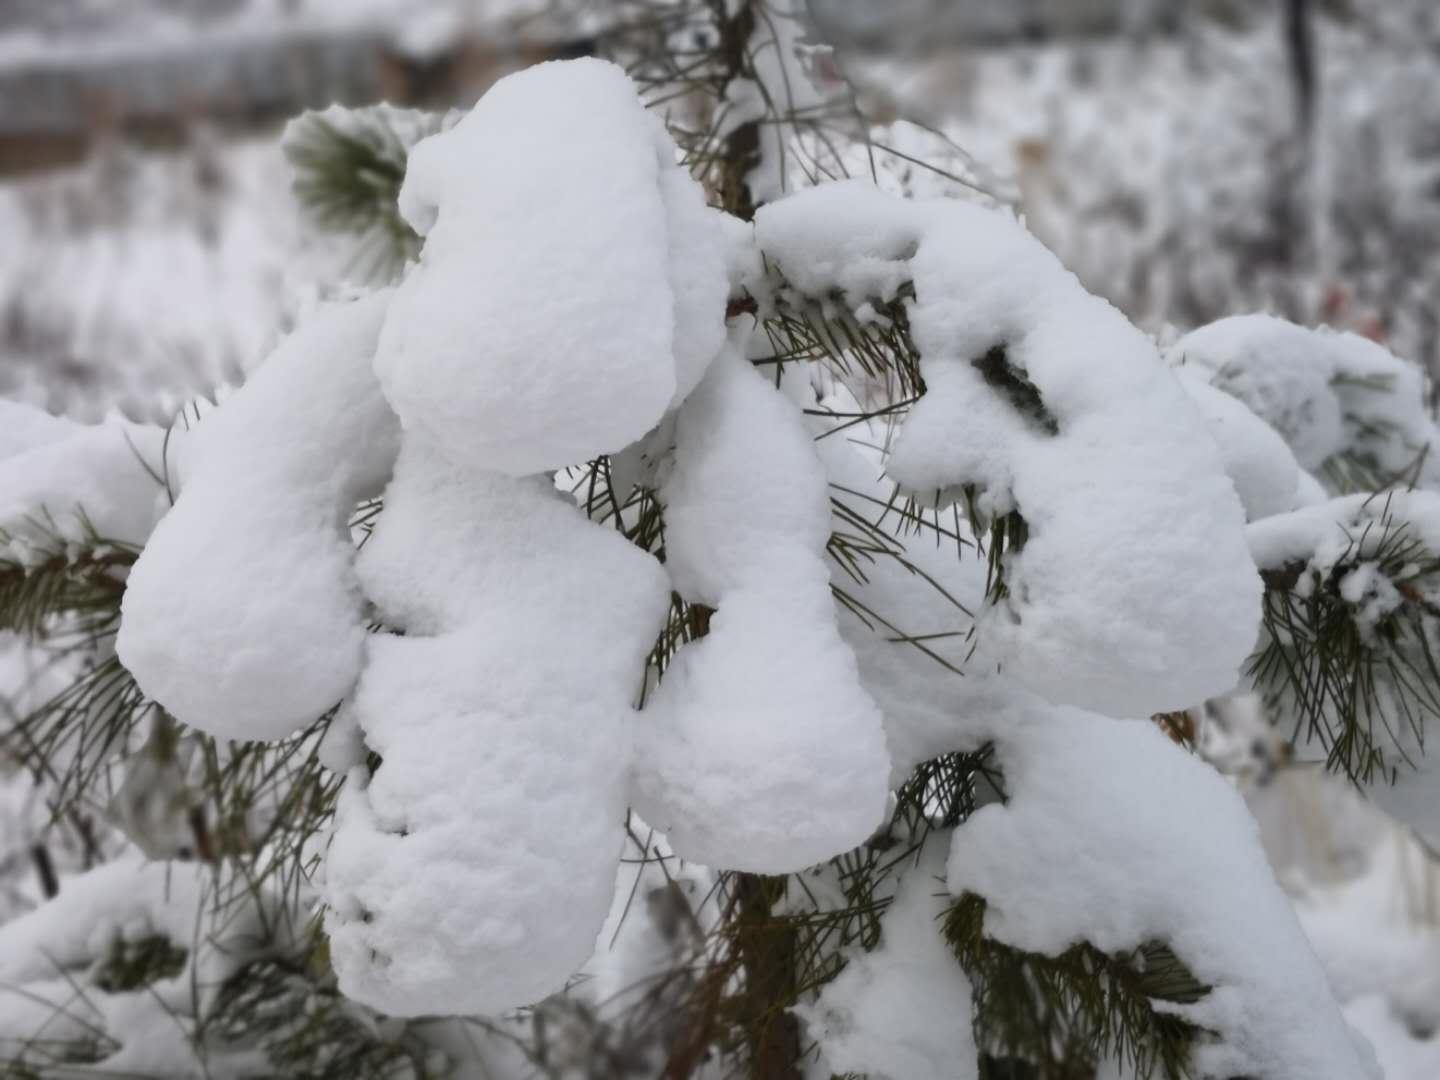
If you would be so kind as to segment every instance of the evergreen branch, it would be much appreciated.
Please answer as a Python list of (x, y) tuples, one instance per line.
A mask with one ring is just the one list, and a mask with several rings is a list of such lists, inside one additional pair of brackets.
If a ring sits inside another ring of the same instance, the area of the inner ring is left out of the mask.
[[(1264, 571), (1263, 642), (1247, 663), (1247, 675), (1273, 706), (1295, 711), (1294, 739), (1314, 740), (1326, 751), (1326, 767), (1362, 784), (1379, 777), (1393, 784), (1401, 768), (1415, 765), (1406, 746), (1424, 748), (1425, 725), (1440, 718), (1440, 664), (1440, 608), (1435, 601), (1440, 584), (1440, 556), (1428, 551), (1406, 522), (1395, 520), (1387, 504), (1380, 517), (1356, 533), (1348, 531), (1345, 549), (1322, 565), (1298, 561)], [(1370, 586), (1354, 575), (1372, 575)], [(1402, 721), (1409, 734), (1394, 727)]]
[(333, 108), (304, 113), (287, 127), (282, 147), (294, 174), (293, 189), (301, 206), (320, 230), (349, 233), (363, 239), (355, 259), (370, 258), (362, 275), (373, 281), (390, 281), (418, 255), (422, 240), (400, 213), (398, 202), (411, 147), (422, 138), (441, 130), (441, 116), (379, 105), (358, 109)]
[[(683, 1036), (672, 1050), (667, 1076), (690, 1075), (679, 1068), (702, 1045), (718, 1046), (725, 1054), (739, 1054), (752, 1075), (785, 1075), (805, 1051), (796, 1037), (790, 1009), (838, 975), (853, 949), (873, 949), (881, 940), (881, 921), (892, 900), (897, 875), (912, 865), (931, 828), (951, 828), (972, 813), (982, 787), (1000, 789), (989, 747), (973, 754), (947, 754), (920, 765), (898, 792), (891, 821), (866, 843), (810, 871), (780, 876), (721, 873), (715, 886), (721, 917), (695, 957), (701, 975), (687, 983), (689, 993), (681, 1004)], [(759, 1060), (781, 1073), (755, 1068)]]
[(314, 930), (303, 937), (299, 948), (273, 953), (243, 967), (226, 982), (204, 1027), (216, 1041), (257, 1045), (275, 1076), (301, 1076), (318, 1080), (388, 1080), (397, 1076), (440, 1077), (450, 1072), (445, 1056), (423, 1040), (413, 1023), (390, 1022), (382, 1025), (369, 1011), (345, 999), (339, 992), (328, 958), (328, 943)]
[(993, 1074), (1006, 1062), (1022, 1062), (1029, 1066), (1023, 1074), (1039, 1080), (1067, 1080), (1078, 1075), (1092, 1075), (1097, 1064), (1118, 1058), (1141, 1079), (1182, 1080), (1191, 1076), (1189, 1061), (1193, 1044), (1206, 1033), (1162, 1005), (1187, 1005), (1203, 999), (1209, 992), (1163, 942), (1148, 942), (1129, 952), (1109, 954), (1087, 943), (1075, 944), (1055, 957), (1020, 950), (988, 938), (984, 932), (985, 899), (970, 892), (957, 899), (943, 915), (943, 934), (969, 978), (973, 989), (977, 1040)]
[(858, 318), (850, 308), (861, 301), (838, 294), (811, 298), (790, 285), (772, 264), (766, 268), (774, 283), (774, 310), (763, 323), (771, 349), (770, 363), (805, 360), (821, 363), (851, 388), (859, 402), (880, 402), (875, 411), (864, 413), (864, 419), (885, 417), (892, 424), (908, 405), (924, 394), (925, 386), (920, 369), (920, 354), (912, 339), (907, 307), (914, 295), (913, 285), (905, 282), (892, 298), (872, 297), (864, 300), (865, 319)]
[(0, 631), (8, 631), (30, 640), (48, 635), (59, 616), (73, 615), (89, 624), (107, 624), (118, 612), (119, 600), (124, 588), (124, 576), (139, 554), (133, 547), (100, 538), (82, 515), (83, 538), (79, 541), (67, 540), (48, 519), (30, 521), (31, 533), (21, 538), (0, 530)]

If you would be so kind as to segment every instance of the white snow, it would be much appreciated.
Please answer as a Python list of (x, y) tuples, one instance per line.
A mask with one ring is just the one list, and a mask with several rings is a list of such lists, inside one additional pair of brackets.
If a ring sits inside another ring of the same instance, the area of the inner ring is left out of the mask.
[(836, 628), (823, 552), (830, 528), (826, 478), (798, 410), (733, 349), (723, 353), (677, 416), (674, 469), (660, 491), (666, 519), (666, 566), (682, 598), (716, 609), (707, 636), (680, 649), (641, 716), (644, 753), (637, 758), (636, 807), (645, 819), (664, 831), (679, 855), (713, 866), (779, 873), (802, 868), (859, 844), (882, 822), (889, 767), (879, 710), (860, 684), (855, 661)]
[(1440, 1021), (1440, 940), (1435, 899), (1440, 872), (1429, 849), (1406, 828), (1378, 812), (1342, 777), (1324, 775), (1308, 768), (1284, 769), (1267, 781), (1245, 785), (1246, 799), (1257, 818), (1272, 864), (1295, 902), (1296, 912), (1350, 1024), (1371, 1042), (1386, 1080), (1432, 1080), (1440, 1066), (1440, 1041), (1434, 1036)]
[(1326, 328), (1311, 330), (1273, 316), (1256, 314), (1227, 317), (1198, 329), (1177, 340), (1168, 351), (1172, 360), (1197, 370), (1215, 387), (1235, 397), (1282, 435), (1303, 468), (1316, 471), (1341, 452), (1348, 454), (1386, 478), (1416, 478), (1427, 488), (1440, 484), (1440, 462), (1426, 450), (1437, 441), (1437, 429), (1426, 410), (1422, 372), (1374, 342), (1353, 333), (1337, 333)]
[(1224, 318), (1187, 334), (1172, 345), (1168, 353), (1175, 362), (1205, 372), (1211, 384), (1242, 401), (1246, 407), (1281, 434), (1304, 469), (1315, 470), (1345, 445), (1341, 404), (1331, 387), (1333, 369), (1317, 338), (1304, 328), (1272, 316), (1253, 315)]
[[(1418, 399), (1419, 381), (1378, 347), (1310, 331), (1343, 353), (1320, 385), (1303, 364), (1235, 385), (1277, 408), (1273, 431), (1196, 351), (1178, 375), (1119, 313), (1090, 295), (1008, 215), (952, 200), (901, 201), (857, 184), (830, 184), (761, 209), (755, 233), (776, 287), (865, 319), (903, 290), (926, 390), (880, 449), (814, 440), (794, 401), (747, 361), (749, 325), (723, 328), (728, 275), (767, 298), (745, 230), (714, 215), (619, 68), (588, 61), (543, 65), (501, 82), (467, 118), (416, 147), (401, 201), (426, 247), (395, 292), (323, 307), (147, 481), (151, 498), (130, 532), (143, 543), (169, 479), (179, 495), (130, 576), (119, 653), (145, 690), (185, 722), (228, 739), (279, 739), (344, 700), (323, 759), (347, 776), (322, 872), (331, 955), (344, 993), (391, 1015), (495, 1013), (545, 998), (582, 969), (615, 906), (615, 873), (627, 803), (667, 833), (667, 853), (733, 870), (794, 872), (862, 843), (884, 819), (890, 786), (928, 756), (995, 743), (1009, 802), (983, 807), (953, 835), (946, 886), (987, 897), (987, 931), (1018, 947), (1055, 953), (1081, 938), (1109, 951), (1163, 939), (1213, 992), (1183, 1013), (1222, 1037), (1200, 1048), (1202, 1074), (1356, 1079), (1369, 1069), (1260, 853), (1252, 822), (1227, 784), (1143, 722), (1109, 720), (1074, 705), (1135, 718), (1228, 691), (1254, 641), (1260, 587), (1253, 560), (1315, 559), (1369, 504), (1293, 509), (1318, 495), (1301, 465), (1349, 446), (1387, 469), (1409, 460), (1420, 421), (1377, 435), (1369, 402)], [(831, 1067), (895, 1078), (972, 1073), (971, 990), (933, 922), (943, 907), (934, 849), (904, 876), (875, 950), (857, 954), (805, 1013)], [(826, 554), (831, 531), (854, 527), (830, 502), (832, 483), (880, 521), (892, 490), (887, 476), (935, 507), (974, 487), (981, 515), (1023, 514), (1029, 539), (1005, 558), (1006, 599), (986, 602), (984, 561), (956, 511), (952, 537), (903, 530), (855, 583)], [(663, 565), (612, 528), (587, 521), (548, 473), (604, 453), (657, 487), (665, 518)], [(81, 482), (47, 464), (95, 432), (0, 407), (0, 491), (16, 508), (53, 507), (19, 481), (28, 458), (74, 493)], [(713, 610), (706, 635), (679, 648), (656, 686), (644, 674), (673, 594)], [(135, 1032), (125, 1065), (161, 1068), (169, 1047), (123, 999), (85, 1016)], [(1365, 564), (1345, 577), (1344, 593), (1378, 617), (1396, 597)], [(347, 522), (356, 502), (384, 490), (384, 510), (358, 556)], [(80, 966), (94, 956), (44, 916), (26, 929)], [(1410, 495), (1427, 537), (1440, 537), (1440, 506)], [(136, 926), (158, 924), (154, 896), (136, 888)], [(975, 363), (988, 357), (1023, 389), (1000, 385)], [(101, 914), (69, 910), (77, 934)], [(32, 965), (18, 981), (54, 979)]]
[(1440, 1074), (1440, 1043), (1433, 1038), (1425, 1039), (1416, 1038), (1401, 1021), (1389, 1011), (1383, 999), (1377, 995), (1370, 995), (1351, 1002), (1345, 1007), (1345, 1017), (1352, 1027), (1367, 1039), (1373, 1048), (1380, 1072), (1386, 1080), (1428, 1080)]
[(674, 147), (619, 69), (596, 61), (542, 65), (501, 81), (464, 120), (415, 147), (401, 208), (427, 239), (420, 261), (397, 290), (382, 332), (375, 368), (405, 430), (383, 514), (358, 563), (361, 584), (386, 626), (405, 634), (373, 636), (351, 710), (367, 745), (383, 762), (373, 776), (354, 768), (342, 798), (326, 866), (327, 921), (335, 963), (345, 992), (389, 1013), (492, 1012), (529, 1003), (561, 988), (591, 953), (609, 907), (627, 797), (631, 718), (649, 654), (669, 609), (671, 586), (660, 565), (614, 530), (588, 522), (541, 472), (621, 449), (655, 427), (678, 394), (693, 386), (722, 341), (726, 290), (723, 233), (690, 180), (674, 164)]
[(359, 673), (366, 633), (362, 601), (351, 567), (354, 553), (347, 522), (355, 501), (378, 492), (395, 454), (398, 428), (371, 371), (371, 358), (389, 294), (380, 292), (357, 302), (326, 304), (285, 341), (247, 384), (201, 424), (183, 471), (183, 489), (132, 570), (123, 604), (117, 652), (143, 689), (183, 722), (219, 737), (242, 739), (278, 739), (317, 718), (347, 694)]
[[(590, 954), (610, 901), (628, 780), (630, 715), (672, 591), (661, 566), (613, 530), (588, 523), (540, 472), (624, 447), (653, 428), (723, 342), (728, 239), (692, 182), (674, 165), (675, 149), (617, 67), (589, 61), (541, 66), (500, 82), (465, 119), (414, 148), (401, 208), (427, 238), (421, 259), (395, 291), (323, 309), (202, 426), (181, 470), (182, 494), (136, 565), (125, 601), (119, 653), (145, 690), (183, 721), (225, 738), (281, 738), (355, 691), (327, 761), (363, 762), (362, 747), (381, 756), (376, 773), (354, 764), (340, 804), (325, 871), (332, 955), (346, 993), (393, 1014), (495, 1012), (557, 991)], [(389, 478), (382, 515), (357, 564), (347, 515)], [(387, 631), (367, 635), (367, 600)], [(883, 762), (873, 810), (883, 805)]]
[[(1440, 495), (1424, 491), (1396, 492), (1344, 496), (1249, 525), (1247, 533), (1258, 566), (1273, 570), (1297, 563), (1304, 569), (1296, 588), (1305, 589), (1339, 569), (1344, 574), (1339, 582), (1341, 597), (1355, 605), (1353, 616), (1362, 640), (1373, 642), (1378, 622), (1403, 602), (1397, 585), (1381, 573), (1375, 559), (1380, 543), (1400, 527), (1430, 555), (1440, 551)], [(1359, 703), (1361, 721), (1375, 725), (1375, 736), (1389, 767), (1376, 771), (1364, 788), (1371, 801), (1415, 830), (1430, 843), (1440, 840), (1440, 758), (1427, 746), (1425, 724), (1412, 724), (1399, 706), (1385, 670), (1377, 665), (1372, 677), (1372, 694)], [(1435, 604), (1435, 583), (1418, 577), (1404, 584), (1411, 597)], [(1319, 739), (1300, 737), (1296, 749), (1303, 759), (1325, 753)], [(1425, 671), (1423, 656), (1401, 657), (1401, 663), (1421, 665), (1415, 670)], [(1433, 641), (1435, 619), (1426, 614), (1427, 636)]]
[[(161, 1075), (197, 1075), (201, 1070), (193, 1040), (200, 1020), (229, 976), (256, 954), (260, 941), (264, 917), (259, 905), (244, 898), (222, 923), (206, 920), (204, 904), (213, 869), (202, 864), (147, 862), (129, 854), (67, 880), (56, 898), (0, 926), (0, 1041), (40, 1039), (99, 1041), (106, 1052), (101, 1068), (120, 1073), (144, 1073), (154, 1069)], [(91, 980), (119, 942), (133, 944), (154, 935), (187, 952), (183, 970), (137, 989), (108, 994)]]
[(1188, 366), (1175, 369), (1180, 383), (1204, 417), (1217, 447), (1225, 470), (1234, 485), (1250, 521), (1293, 509), (1298, 505), (1301, 471), (1293, 453), (1278, 433), (1236, 398), (1215, 388)]
[(1384, 536), (1383, 521), (1406, 526), (1429, 552), (1440, 551), (1440, 495), (1428, 492), (1391, 492), (1342, 496), (1248, 525), (1245, 533), (1256, 564), (1263, 569), (1277, 569), (1293, 562), (1302, 562), (1327, 571), (1347, 552), (1359, 560), (1373, 557)]
[(386, 623), (407, 633), (373, 637), (353, 708), (367, 744), (384, 760), (372, 779), (356, 768), (342, 794), (326, 866), (327, 930), (344, 992), (391, 1014), (499, 1012), (558, 991), (591, 953), (610, 903), (625, 808), (630, 716), (646, 660), (669, 606), (669, 586), (658, 564), (615, 531), (590, 523), (543, 478), (514, 479), (453, 461), (408, 434), (383, 515), (360, 560), (361, 579)]
[(1319, 965), (1265, 859), (1254, 820), (1227, 781), (1148, 724), (1122, 723), (1071, 709), (1045, 706), (1022, 698), (976, 703), (996, 748), (1009, 802), (982, 807), (954, 833), (947, 874), (951, 893), (975, 892), (987, 898), (986, 933), (1019, 948), (1053, 954), (1082, 939), (1105, 951), (1129, 949), (1149, 940), (1165, 941), (1211, 992), (1195, 1005), (1165, 1006), (1222, 1035), (1220, 1041), (1198, 1046), (1196, 1062), (1203, 1077), (1252, 1075), (1283, 1080), (1355, 1080), (1372, 1074), (1344, 1022)]
[(936, 836), (904, 872), (881, 922), (881, 941), (869, 953), (856, 949), (839, 975), (823, 987), (816, 1002), (795, 1009), (816, 1041), (829, 1074), (862, 1074), (874, 1080), (964, 1080), (978, 1076), (977, 1050), (973, 1034), (971, 989), (965, 974), (941, 935), (940, 918), (948, 901), (943, 878), (943, 845)]
[[(837, 289), (853, 311), (872, 299), (890, 300), (903, 282), (914, 282), (915, 298), (907, 307), (926, 392), (911, 409), (885, 463), (890, 476), (926, 502), (946, 503), (966, 484), (981, 488), (977, 508), (988, 515), (1018, 510), (1029, 524), (1028, 542), (1006, 559), (1007, 599), (981, 614), (978, 662), (998, 666), (1006, 675), (1052, 699), (1129, 717), (1186, 705), (1232, 686), (1252, 645), (1261, 587), (1244, 547), (1242, 509), (1202, 419), (1146, 337), (1107, 304), (1089, 295), (1034, 238), (1003, 213), (950, 200), (902, 201), (854, 182), (826, 185), (760, 209), (756, 223), (759, 245), (791, 287), (818, 299)], [(1030, 381), (1056, 431), (988, 383), (973, 363), (1001, 345), (1012, 368)]]
[(76, 431), (78, 426), (30, 405), (0, 398), (0, 460), (47, 443), (57, 442)]
[(142, 545), (168, 501), (161, 481), (163, 430), (112, 419), (92, 426), (57, 419), (28, 405), (0, 401), (0, 533), (9, 541), (49, 548), (57, 541), (83, 542), (93, 537), (129, 545)]
[(674, 148), (659, 121), (640, 107), (633, 84), (612, 64), (590, 60), (539, 65), (499, 81), (460, 123), (414, 147), (401, 196), (401, 212), (426, 239), (420, 262), (398, 289), (375, 366), (402, 423), (499, 471), (519, 476), (574, 464), (623, 448), (650, 430), (677, 392), (677, 363), (693, 386), (701, 366), (720, 345), (726, 284), (719, 240), (706, 238), (708, 217), (690, 181), (674, 163)]

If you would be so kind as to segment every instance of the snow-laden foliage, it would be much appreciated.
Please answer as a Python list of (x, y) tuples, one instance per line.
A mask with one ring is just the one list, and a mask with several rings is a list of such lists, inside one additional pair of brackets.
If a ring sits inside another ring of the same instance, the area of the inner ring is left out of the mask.
[[(80, 429), (18, 411), (0, 464), (0, 529), (29, 538), (0, 578), (31, 599), (33, 645), (69, 626), (86, 632), (64, 671), (108, 670), (125, 705), (96, 714), (40, 700), (14, 729), (75, 734), (75, 768), (17, 741), (7, 752), (64, 776), (56, 815), (80, 807), (75, 777), (119, 779), (107, 820), (147, 853), (185, 852), (215, 866), (173, 909), (138, 888), (143, 919), (69, 878), (59, 896), (0, 933), (17, 953), (103, 919), (90, 900), (133, 927), (55, 943), (69, 976), (105, 994), (60, 1040), (76, 1060), (178, 1073), (572, 1074), (502, 1013), (532, 1007), (533, 1029), (613, 1035), (576, 1068), (696, 1076), (742, 1063), (754, 1076), (798, 1076), (801, 1065), (914, 1078), (1039, 1075), (1356, 1078), (1379, 1074), (1346, 1023), (1229, 785), (1149, 714), (1195, 706), (1249, 682), (1283, 716), (1331, 719), (1349, 746), (1369, 718), (1414, 719), (1373, 779), (1427, 804), (1423, 737), (1438, 536), (1428, 493), (1366, 495), (1331, 502), (1311, 470), (1339, 458), (1400, 480), (1399, 464), (1425, 461), (1419, 377), (1379, 347), (1260, 321), (1196, 332), (1167, 362), (1116, 310), (1093, 297), (1006, 210), (789, 175), (795, 143), (759, 136), (770, 106), (749, 97), (776, 73), (745, 52), (783, 42), (817, 62), (784, 25), (726, 22), (733, 114), (709, 130), (726, 152), (707, 192), (682, 166), (665, 130), (618, 68), (594, 60), (548, 64), (505, 78), (471, 111), (410, 150), (394, 211), (421, 245), (395, 286), (318, 306), (244, 386), (192, 431)], [(127, 1019), (140, 996), (164, 1000), (187, 1040), (172, 1062), (138, 1062), (155, 1013)], [(598, 1021), (596, 979), (658, 1022), (644, 1031)], [(623, 973), (602, 961), (639, 904), (647, 928)], [(1283, 630), (1276, 606), (1323, 600), (1309, 638)], [(171, 992), (213, 953), (228, 957), (190, 1000)], [(1304, 687), (1374, 685), (1363, 709)], [(127, 941), (124, 986), (100, 955)], [(268, 912), (237, 950), (227, 928)]]
[(0, 401), (0, 423), (5, 424), (0, 439), (0, 539), (7, 544), (7, 556), (24, 563), (49, 541), (79, 543), (99, 534), (119, 544), (142, 545), (167, 503), (155, 480), (162, 461), (164, 433), (152, 427), (114, 422), (91, 426), (57, 419), (31, 407)]
[[(1426, 727), (1440, 716), (1440, 624), (1437, 620), (1440, 482), (1433, 459), (1440, 432), (1423, 407), (1424, 381), (1420, 372), (1373, 342), (1353, 334), (1307, 329), (1268, 315), (1228, 317), (1184, 335), (1168, 354), (1191, 391), (1213, 399), (1215, 390), (1251, 411), (1247, 422), (1222, 417), (1217, 399), (1207, 406), (1217, 433), (1232, 433), (1226, 467), (1251, 509), (1247, 538), (1266, 588), (1262, 639), (1246, 670), (1305, 758), (1321, 756), (1330, 767), (1371, 788), (1374, 799), (1429, 835), (1437, 820), (1424, 748)], [(1263, 438), (1255, 417), (1269, 425)]]
[(858, 951), (841, 973), (822, 990), (816, 1003), (799, 1010), (823, 1050), (824, 1065), (834, 1074), (862, 1074), (875, 1077), (922, 1077), (951, 1075), (963, 1080), (976, 1077), (977, 1050), (970, 1026), (952, 1021), (971, 1012), (971, 988), (964, 972), (948, 952), (935, 948), (933, 929), (944, 911), (943, 852), (940, 843), (932, 843), (907, 865), (881, 921), (881, 943), (869, 952)]
[[(1210, 992), (1172, 1012), (1222, 1040), (1199, 1039), (1194, 1065), (1201, 1076), (1352, 1077), (1364, 1075), (1363, 1058), (1335, 1007), (1328, 986), (1255, 841), (1253, 821), (1230, 786), (1203, 763), (1175, 752), (1173, 743), (1151, 725), (1125, 725), (1074, 710), (1037, 709), (1022, 702), (978, 702), (1006, 767), (1008, 804), (983, 807), (953, 837), (947, 879), (950, 891), (987, 897), (986, 931), (1001, 941), (1032, 952), (1055, 954), (1081, 937), (1110, 954), (1153, 940), (1163, 941)], [(1191, 888), (1192, 880), (1209, 883), (1201, 892)]]
[(1437, 427), (1425, 408), (1422, 372), (1389, 353), (1382, 345), (1353, 333), (1336, 333), (1326, 329), (1310, 330), (1269, 315), (1230, 316), (1185, 335), (1170, 347), (1170, 356), (1241, 402), (1282, 436), (1302, 468), (1314, 473), (1335, 490), (1372, 490), (1400, 482), (1432, 488), (1440, 484), (1440, 460), (1429, 452), (1437, 436)]
[[(764, 208), (756, 219), (759, 244), (791, 288), (819, 300), (835, 297), (855, 312), (889, 303), (904, 286), (914, 294), (905, 310), (926, 391), (902, 423), (886, 463), (887, 474), (932, 509), (961, 497), (985, 520), (1015, 517), (1024, 531), (1003, 560), (1004, 597), (980, 619), (978, 660), (1052, 699), (1133, 717), (1184, 706), (1232, 680), (1249, 647), (1259, 591), (1239, 533), (1240, 507), (1198, 419), (1151, 344), (1112, 307), (1088, 295), (1042, 246), (1001, 213), (959, 203), (894, 200), (858, 183), (826, 185)], [(1114, 525), (1144, 539), (1143, 547), (1116, 542)], [(1138, 609), (1148, 613), (1140, 623), (1120, 614)]]
[[(1084, 282), (1147, 330), (1189, 329), (1237, 312), (1268, 311), (1308, 324), (1320, 322), (1378, 337), (1422, 369), (1436, 372), (1440, 335), (1430, 299), (1440, 278), (1435, 245), (1440, 213), (1434, 190), (1440, 148), (1422, 103), (1440, 91), (1440, 70), (1433, 61), (1440, 26), (1431, 0), (1353, 0), (1304, 3), (1254, 2), (1055, 5), (1036, 12), (1037, 20), (1063, 19), (1072, 5), (1094, 13), (1161, 13), (1171, 30), (1014, 38), (1001, 47), (950, 47), (931, 34), (935, 17), (920, 21), (927, 50), (848, 63), (863, 88), (906, 115), (938, 126), (990, 170), (1010, 178), (1019, 190), (1028, 225)], [(1298, 84), (1291, 15), (1305, 22), (1311, 44), (1308, 94)], [(983, 26), (991, 5), (962, 5)], [(1014, 5), (995, 4), (999, 18), (1022, 19)], [(892, 26), (900, 17), (875, 9), (874, 18)]]
[[(193, 1044), (226, 979), (254, 957), (265, 939), (263, 900), (242, 904), (220, 934), (196, 938), (196, 920), (204, 905), (206, 870), (197, 866), (172, 868), (164, 863), (126, 856), (70, 880), (63, 896), (0, 927), (0, 1041), (33, 1041), (58, 1045), (90, 1043), (104, 1056), (106, 1070), (135, 1075), (186, 1075), (198, 1063)], [(244, 1063), (220, 1059), (220, 1067), (233, 1071)]]
[(666, 516), (666, 566), (681, 598), (714, 610), (706, 636), (679, 649), (641, 719), (645, 755), (637, 764), (637, 809), (686, 855), (711, 865), (773, 873), (795, 870), (862, 843), (883, 822), (889, 768), (880, 713), (861, 684), (854, 660), (835, 627), (824, 556), (829, 521), (826, 478), (797, 410), (733, 349), (726, 349), (676, 416), (675, 463), (659, 494)]
[[(348, 520), (355, 503), (378, 493), (394, 457), (399, 425), (381, 397), (369, 366), (388, 296), (382, 293), (365, 300), (323, 308), (284, 343), (256, 377), (194, 432), (193, 444), (176, 456), (175, 488), (183, 494), (152, 536), (126, 590), (125, 617), (117, 645), (122, 660), (153, 698), (178, 718), (220, 737), (275, 739), (291, 733), (322, 713), (352, 689), (365, 645), (365, 616), (353, 572)], [(285, 589), (255, 590), (256, 581), (285, 582)]]

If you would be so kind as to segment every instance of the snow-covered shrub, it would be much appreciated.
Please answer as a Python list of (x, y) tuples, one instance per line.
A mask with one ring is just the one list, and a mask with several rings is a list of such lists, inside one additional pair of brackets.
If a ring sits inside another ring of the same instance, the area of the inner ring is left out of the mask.
[[(1420, 372), (1372, 341), (1347, 333), (1307, 329), (1269, 315), (1232, 316), (1189, 333), (1173, 344), (1168, 355), (1194, 393), (1221, 393), (1252, 413), (1244, 431), (1220, 410), (1212, 413), (1216, 431), (1250, 450), (1230, 456), (1237, 487), (1254, 508), (1246, 534), (1266, 589), (1262, 637), (1246, 671), (1281, 726), (1292, 730), (1302, 760), (1317, 756), (1367, 788), (1379, 804), (1431, 837), (1440, 825), (1430, 794), (1430, 764), (1425, 754), (1426, 725), (1440, 718), (1440, 674), (1435, 647), (1440, 629), (1440, 526), (1440, 477), (1433, 454), (1440, 448), (1440, 430), (1424, 409), (1425, 385)], [(1265, 444), (1255, 438), (1255, 416), (1269, 423)]]
[[(471, 1024), (517, 1043), (514, 1009), (583, 1037), (591, 1011), (580, 986), (642, 887), (621, 857), (685, 863), (706, 901), (658, 886), (632, 972), (666, 995), (661, 1037), (631, 1039), (614, 1075), (865, 1073), (896, 1078), (1097, 1075), (1312, 1078), (1377, 1076), (1367, 1047), (1347, 1027), (1231, 785), (1151, 721), (1266, 678), (1276, 599), (1333, 586), (1364, 647), (1400, 665), (1430, 644), (1431, 494), (1387, 497), (1418, 546), (1399, 555), (1363, 529), (1387, 495), (1331, 503), (1309, 469), (1339, 453), (1386, 471), (1420, 438), (1403, 364), (1367, 353), (1370, 398), (1331, 385), (1353, 369), (1318, 359), (1336, 414), (1323, 460), (1255, 387), (1289, 386), (1290, 359), (1261, 344), (1232, 360), (1174, 366), (1116, 310), (1088, 293), (1007, 211), (966, 199), (907, 197), (781, 168), (814, 131), (761, 139), (767, 70), (721, 40), (714, 58), (737, 114), (678, 146), (619, 68), (594, 59), (538, 66), (501, 81), (471, 112), (411, 147), (394, 208), (422, 246), (395, 283), (317, 306), (247, 383), (190, 429), (64, 428), (24, 412), (24, 469), (0, 462), (0, 525), (20, 541), (4, 581), (92, 588), (46, 594), (30, 637), (96, 617), (76, 679), (105, 664), (125, 705), (92, 718), (44, 700), (14, 727), (74, 739), (82, 778), (118, 773), (125, 811), (109, 817), (147, 852), (188, 833), (219, 899), (193, 906), (204, 941), (226, 943), (226, 912), (282, 912), (214, 995), (175, 1004), (190, 1025), (230, 1036), (190, 1051), (224, 1074), (236, 1046), (301, 1070), (280, 1011), (321, 998), (317, 1056), (351, 1039), (422, 1076), (485, 1055), (458, 1049)], [(722, 29), (815, 56), (749, 6)], [(170, 933), (155, 991), (206, 952)], [(140, 812), (147, 779), (175, 795), (176, 814)], [(1399, 644), (1394, 620), (1409, 588), (1420, 613)], [(1377, 714), (1412, 692), (1395, 666)], [(5, 750), (43, 774), (48, 758), (19, 740)], [(69, 966), (105, 979), (88, 941)], [(61, 893), (29, 917), (45, 924), (75, 893)], [(88, 529), (26, 531), (69, 515)], [(323, 937), (298, 929), (308, 913), (323, 914)], [(1361, 530), (1348, 555), (1329, 530)], [(123, 461), (136, 491), (104, 478)], [(485, 1013), (445, 1028), (426, 1016)], [(130, 457), (94, 449), (119, 438)]]

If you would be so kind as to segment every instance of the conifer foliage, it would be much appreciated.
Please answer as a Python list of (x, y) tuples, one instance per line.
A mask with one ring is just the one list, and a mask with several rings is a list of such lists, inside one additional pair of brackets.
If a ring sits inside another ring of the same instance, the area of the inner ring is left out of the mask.
[(26, 670), (5, 716), (3, 755), (28, 772), (48, 817), (35, 845), (49, 899), (0, 927), (0, 1048), (18, 1076), (80, 1065), (133, 1075), (1049, 1078), (1325, 1078), (1379, 1075), (1347, 1027), (1227, 781), (1152, 721), (1230, 693), (1259, 693), (1296, 742), (1424, 828), (1440, 830), (1423, 737), (1440, 704), (1435, 661), (1440, 513), (1419, 375), (1372, 342), (1261, 320), (1202, 328), (1167, 353), (1077, 282), (997, 199), (940, 161), (931, 199), (897, 185), (828, 52), (787, 0), (657, 5), (635, 0), (597, 40), (608, 57), (545, 64), (503, 79), (469, 113), (440, 118), (376, 108), (302, 117), (286, 135), (298, 195), (320, 228), (354, 236), (363, 292), (321, 304), (242, 388), (169, 428), (70, 425), (9, 405), (0, 461), (0, 623)]

